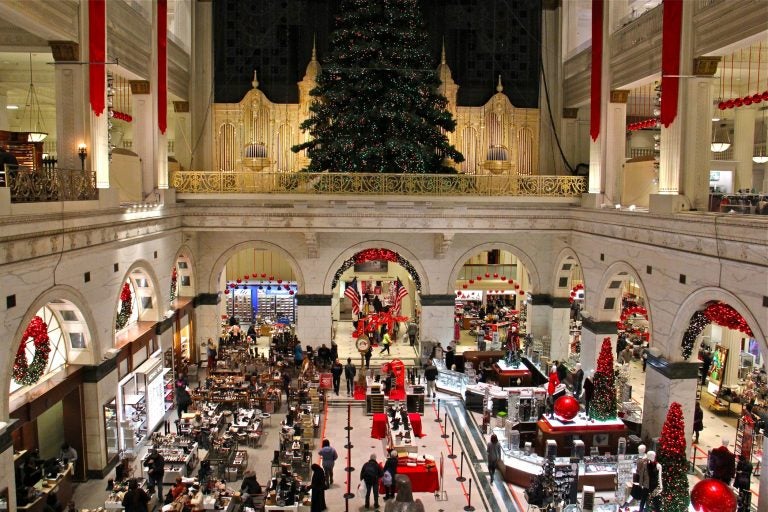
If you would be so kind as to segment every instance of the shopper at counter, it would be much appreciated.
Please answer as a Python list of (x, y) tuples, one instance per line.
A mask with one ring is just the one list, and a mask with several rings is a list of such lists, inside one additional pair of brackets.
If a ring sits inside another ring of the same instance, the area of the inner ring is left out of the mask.
[(241, 485), (241, 491), (245, 493), (245, 501), (247, 501), (249, 497), (256, 496), (262, 494), (262, 487), (257, 480), (255, 472), (252, 470), (247, 470), (244, 475), (244, 478)]
[(64, 442), (61, 447), (59, 455), (59, 459), (65, 463), (71, 462), (72, 464), (76, 463), (78, 456), (77, 452), (68, 442)]
[(158, 495), (158, 500), (162, 500), (163, 494), (163, 481), (165, 469), (165, 461), (163, 455), (158, 452), (156, 448), (152, 448), (143, 465), (148, 468), (148, 472), (150, 491), (153, 491), (153, 487), (156, 487)]
[(385, 462), (383, 470), (382, 480), (385, 490), (385, 494), (384, 498), (385, 501), (395, 497), (395, 478), (397, 474), (398, 458), (398, 454), (396, 450), (392, 450), (389, 455), (390, 455)]
[(145, 491), (138, 486), (138, 482), (133, 478), (129, 483), (128, 491), (125, 494), (122, 501), (122, 505), (125, 512), (147, 512), (150, 498)]

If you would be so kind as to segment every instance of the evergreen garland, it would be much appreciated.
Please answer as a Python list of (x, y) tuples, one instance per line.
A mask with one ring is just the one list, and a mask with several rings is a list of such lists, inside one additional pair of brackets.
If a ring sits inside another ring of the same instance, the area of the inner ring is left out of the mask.
[(317, 99), (310, 107), (311, 116), (301, 124), (301, 129), (310, 131), (311, 139), (292, 148), (295, 153), (305, 149), (311, 162), (307, 170), (312, 172), (377, 173), (455, 173), (452, 168), (443, 166), (443, 157), (460, 163), (464, 158), (449, 142), (445, 133), (455, 130), (455, 120), (446, 108), (448, 100), (436, 91), (440, 82), (428, 48), (428, 35), (423, 25), (418, 0), (343, 0), (336, 19), (335, 30), (331, 35), (328, 55), (317, 78), (317, 86), (309, 94)]
[[(13, 380), (20, 385), (31, 385), (36, 383), (43, 374), (48, 362), (48, 357), (51, 349), (50, 346), (48, 332), (48, 327), (41, 317), (35, 316), (29, 323), (22, 336), (22, 340), (17, 351), (14, 361), (13, 370)], [(31, 339), (35, 348), (33, 359), (31, 363), (27, 362), (26, 348), (27, 344)]]
[(589, 413), (590, 418), (598, 420), (606, 420), (616, 418), (617, 412), (617, 399), (615, 387), (612, 350), (610, 338), (606, 337), (603, 341), (593, 381), (594, 385), (594, 394)]
[(685, 428), (681, 405), (674, 401), (670, 407), (660, 436), (657, 460), (661, 464), (663, 489), (661, 496), (661, 512), (687, 512), (689, 504), (688, 480), (687, 476), (688, 464), (686, 457), (686, 439)]
[(129, 284), (126, 281), (123, 285), (120, 296), (121, 306), (116, 318), (115, 330), (118, 331), (125, 327), (132, 313), (132, 296)]

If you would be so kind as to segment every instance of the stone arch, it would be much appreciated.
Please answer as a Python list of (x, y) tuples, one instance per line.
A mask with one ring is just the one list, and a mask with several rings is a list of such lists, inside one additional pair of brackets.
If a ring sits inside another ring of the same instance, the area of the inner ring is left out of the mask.
[[(6, 364), (0, 385), (5, 397), (0, 403), (0, 418), (6, 418), (9, 411), (9, 399), (8, 392), (11, 382), (15, 354), (25, 330), (32, 319), (41, 308), (55, 304), (54, 308), (60, 317), (63, 309), (71, 305), (77, 312), (86, 332), (86, 349), (77, 349), (78, 353), (75, 360), (76, 364), (92, 364), (101, 359), (103, 340), (98, 339), (97, 323), (89, 307), (86, 297), (75, 288), (65, 285), (56, 285), (44, 291), (35, 298), (26, 310), (15, 332), (10, 345), (11, 353)], [(68, 352), (68, 362), (73, 362)]]
[(645, 306), (648, 311), (649, 332), (653, 332), (652, 327), (652, 316), (650, 310), (650, 299), (646, 287), (635, 268), (625, 261), (618, 261), (611, 265), (603, 272), (603, 276), (594, 296), (598, 300), (591, 300), (587, 295), (587, 302), (590, 315), (594, 320), (603, 321), (618, 321), (621, 313), (621, 286), (625, 280), (631, 277), (638, 283), (646, 300)]
[[(213, 293), (220, 292), (219, 287), (220, 276), (227, 262), (237, 253), (245, 249), (253, 248), (262, 249), (267, 249), (281, 255), (290, 264), (295, 277), (299, 290), (305, 290), (305, 279), (300, 265), (290, 252), (273, 243), (261, 240), (250, 240), (241, 242), (226, 249), (216, 258), (211, 270), (208, 286), (208, 290)], [(202, 291), (198, 289), (198, 292)]]
[(681, 354), (681, 344), (683, 336), (689, 326), (691, 318), (695, 312), (703, 308), (708, 302), (717, 301), (726, 303), (735, 309), (747, 322), (764, 355), (768, 358), (768, 342), (759, 322), (746, 304), (730, 291), (717, 287), (706, 287), (697, 290), (688, 296), (678, 308), (670, 329), (669, 338), (677, 356)]
[[(115, 294), (116, 300), (111, 325), (113, 334), (120, 301), (119, 297), (124, 283), (129, 279), (132, 281), (134, 288), (138, 293), (137, 301), (142, 303), (139, 314), (139, 321), (156, 321), (160, 319), (165, 308), (162, 302), (163, 296), (159, 286), (159, 281), (152, 265), (147, 260), (136, 260), (128, 269), (119, 282), (119, 286)], [(147, 297), (151, 298), (151, 302), (147, 302), (143, 297)]]
[(429, 294), (429, 288), (428, 277), (420, 261), (409, 251), (405, 248), (401, 246), (385, 240), (372, 240), (361, 242), (347, 248), (332, 261), (327, 270), (323, 283), (323, 294), (333, 294), (333, 285), (337, 272), (342, 269), (346, 261), (353, 257), (362, 250), (373, 248), (387, 249), (396, 253), (412, 265), (421, 282), (421, 294)]
[[(196, 280), (197, 274), (195, 267), (195, 262), (193, 256), (193, 251), (185, 244), (180, 246), (173, 260), (173, 264), (177, 269), (177, 296), (195, 296), (197, 289), (197, 284)], [(182, 268), (181, 261), (185, 264), (187, 268)], [(189, 285), (182, 284), (189, 281)], [(180, 292), (185, 291), (185, 293)]]
[[(553, 297), (564, 298), (568, 298), (573, 285), (571, 279), (572, 265), (576, 265), (583, 269), (577, 253), (572, 248), (564, 248), (556, 258), (556, 264), (554, 272), (553, 289)], [(582, 279), (584, 282), (586, 291), (586, 278), (582, 273)]]
[(484, 251), (496, 249), (504, 250), (513, 253), (523, 264), (528, 272), (531, 290), (526, 290), (535, 293), (541, 292), (541, 279), (537, 268), (532, 259), (525, 251), (514, 245), (504, 242), (491, 242), (489, 243), (479, 244), (468, 249), (457, 258), (451, 272), (446, 293), (450, 294), (454, 293), (454, 285), (465, 262), (473, 256)]

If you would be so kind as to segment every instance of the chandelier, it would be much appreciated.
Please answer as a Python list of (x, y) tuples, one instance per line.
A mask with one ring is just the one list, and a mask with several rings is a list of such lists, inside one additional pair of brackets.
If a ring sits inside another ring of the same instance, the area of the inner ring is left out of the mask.
[(730, 148), (731, 144), (726, 124), (722, 123), (720, 127), (715, 129), (713, 133), (713, 139), (711, 143), (711, 151), (718, 153), (723, 152)]
[(44, 128), (43, 118), (36, 90), (33, 82), (32, 69), (32, 53), (29, 56), (29, 66), (30, 82), (21, 119), (21, 125), (22, 131), (28, 131), (28, 142), (42, 142), (48, 135)]

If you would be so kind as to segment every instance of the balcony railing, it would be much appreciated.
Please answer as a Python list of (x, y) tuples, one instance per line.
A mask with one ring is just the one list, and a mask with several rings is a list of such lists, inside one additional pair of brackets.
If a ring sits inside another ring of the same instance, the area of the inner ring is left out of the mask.
[(551, 176), (455, 175), (332, 173), (276, 173), (230, 172), (179, 171), (171, 173), (171, 185), (178, 193), (199, 194), (240, 193), (269, 193), (359, 195), (452, 196), (462, 195), (485, 196), (567, 197), (578, 197), (587, 190), (587, 178), (579, 176)]
[(10, 187), (11, 203), (20, 203), (97, 200), (99, 195), (96, 186), (95, 171), (72, 169), (53, 169), (37, 170), (19, 166), (17, 170), (10, 166), (4, 176), (5, 180), (0, 180), (0, 186)]

